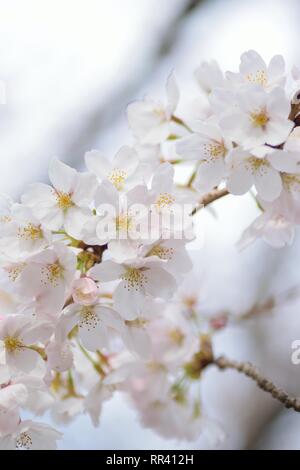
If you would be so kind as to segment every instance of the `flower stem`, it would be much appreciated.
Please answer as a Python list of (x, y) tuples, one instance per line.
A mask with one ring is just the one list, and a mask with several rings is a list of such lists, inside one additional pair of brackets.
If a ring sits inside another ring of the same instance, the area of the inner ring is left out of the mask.
[(233, 369), (245, 375), (255, 381), (259, 388), (268, 393), (274, 398), (281, 402), (286, 408), (291, 408), (300, 413), (300, 399), (290, 396), (284, 391), (278, 387), (271, 381), (263, 376), (251, 363), (247, 362), (240, 362), (221, 356), (222, 357), (215, 358), (212, 363), (216, 365), (220, 370), (229, 369)]

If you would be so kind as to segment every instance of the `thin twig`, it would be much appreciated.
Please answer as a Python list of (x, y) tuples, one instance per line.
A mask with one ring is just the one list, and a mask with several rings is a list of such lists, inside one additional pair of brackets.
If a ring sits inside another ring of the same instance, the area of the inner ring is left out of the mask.
[(282, 403), (286, 408), (291, 408), (300, 413), (300, 399), (290, 396), (284, 391), (278, 387), (271, 381), (263, 376), (251, 363), (245, 362), (239, 362), (222, 356), (213, 360), (212, 363), (216, 365), (220, 370), (229, 369), (233, 369), (237, 371), (242, 373), (250, 378), (255, 381), (259, 388), (272, 395), (276, 399)]
[(215, 189), (210, 192), (202, 196), (198, 204), (193, 210), (191, 214), (192, 215), (196, 214), (202, 207), (205, 207), (215, 201), (229, 194), (228, 190), (226, 189)]

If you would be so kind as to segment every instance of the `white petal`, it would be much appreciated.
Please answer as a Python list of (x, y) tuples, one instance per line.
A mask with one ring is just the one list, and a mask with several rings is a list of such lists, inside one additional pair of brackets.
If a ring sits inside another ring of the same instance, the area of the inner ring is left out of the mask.
[(253, 184), (253, 178), (252, 174), (248, 169), (246, 164), (242, 163), (231, 169), (230, 174), (227, 180), (226, 186), (229, 192), (235, 195), (241, 195), (246, 193), (250, 189)]
[(282, 187), (282, 182), (279, 173), (270, 166), (262, 166), (262, 171), (258, 170), (254, 175), (254, 182), (259, 196), (263, 199), (267, 201), (272, 201), (276, 199), (279, 195), (281, 191)]
[(60, 191), (68, 193), (72, 192), (75, 186), (77, 173), (76, 170), (70, 167), (62, 162), (56, 158), (53, 158), (49, 165), (49, 178), (54, 188)]
[(86, 166), (90, 172), (94, 173), (97, 177), (101, 179), (105, 179), (106, 178), (108, 173), (111, 171), (112, 167), (111, 163), (107, 160), (101, 152), (97, 150), (91, 150), (85, 154), (85, 162)]
[(176, 281), (172, 275), (163, 269), (157, 267), (153, 267), (147, 276), (148, 280), (146, 287), (146, 290), (151, 296), (165, 299), (169, 299), (174, 293), (177, 287)]
[(114, 307), (124, 319), (129, 320), (133, 320), (137, 318), (141, 313), (143, 309), (144, 301), (144, 293), (140, 290), (132, 289), (128, 289), (125, 283), (122, 281), (117, 287), (115, 291), (113, 296), (114, 300)]
[(120, 279), (125, 270), (123, 266), (113, 261), (109, 260), (105, 261), (100, 264), (95, 265), (89, 272), (90, 276), (94, 279), (104, 282), (114, 281), (112, 280)]

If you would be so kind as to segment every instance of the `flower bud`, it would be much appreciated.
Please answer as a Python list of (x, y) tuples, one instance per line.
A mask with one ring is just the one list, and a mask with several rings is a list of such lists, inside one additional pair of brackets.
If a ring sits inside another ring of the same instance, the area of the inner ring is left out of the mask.
[(87, 277), (83, 277), (74, 281), (72, 288), (72, 295), (74, 302), (83, 305), (88, 305), (92, 304), (96, 302), (98, 297), (98, 289), (97, 285), (91, 278)]

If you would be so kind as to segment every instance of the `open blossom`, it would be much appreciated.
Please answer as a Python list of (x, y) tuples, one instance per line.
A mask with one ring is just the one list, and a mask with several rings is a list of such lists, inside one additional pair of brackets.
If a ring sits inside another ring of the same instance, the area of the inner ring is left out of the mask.
[(95, 351), (108, 346), (113, 331), (121, 334), (123, 330), (123, 321), (115, 311), (99, 303), (97, 304), (85, 305), (73, 304), (65, 308), (64, 311), (65, 319), (69, 318), (69, 331), (76, 325), (78, 325), (79, 331), (79, 337), (84, 347), (85, 347), (90, 351)]
[(125, 393), (137, 410), (141, 423), (167, 439), (195, 440), (205, 434), (215, 445), (224, 438), (223, 429), (206, 415), (205, 403), (200, 400), (203, 371), (212, 364), (223, 365), (214, 358), (214, 336), (216, 331), (226, 327), (231, 313), (222, 309), (212, 314), (203, 303), (203, 284), (192, 270), (194, 254), (189, 248), (188, 241), (199, 242), (199, 231), (193, 225), (194, 214), (223, 196), (251, 193), (256, 199), (259, 215), (244, 232), (238, 245), (241, 249), (260, 238), (277, 248), (291, 244), (300, 221), (300, 74), (296, 69), (288, 74), (281, 56), (274, 56), (268, 64), (253, 50), (242, 54), (238, 73), (222, 72), (216, 61), (206, 62), (196, 69), (195, 77), (202, 91), (185, 111), (187, 118), (178, 115), (179, 92), (173, 73), (167, 79), (165, 104), (147, 99), (129, 104), (127, 112), (128, 120), (134, 139), (132, 146), (122, 146), (111, 161), (94, 149), (84, 155), (87, 172), (81, 173), (54, 158), (49, 165), (50, 184), (34, 184), (23, 195), (20, 203), (0, 194), (0, 449), (55, 449), (62, 434), (49, 426), (24, 419), (24, 411), (39, 415), (46, 412), (59, 424), (69, 423), (80, 414), (86, 413), (96, 427), (100, 423), (103, 404), (116, 392)]
[(44, 322), (34, 322), (31, 318), (21, 314), (17, 314), (13, 315), (10, 315), (0, 322), (0, 347), (5, 353), (6, 364), (14, 370), (20, 370), (24, 372), (30, 372), (41, 363), (41, 358), (39, 352), (32, 347), (36, 342), (48, 339), (52, 331), (50, 325)]
[[(116, 188), (105, 180), (99, 187), (95, 199), (97, 214), (84, 229), (83, 236), (84, 241), (93, 244), (103, 245), (108, 244), (108, 249), (112, 257), (121, 262), (136, 255), (137, 249), (142, 240), (146, 243), (149, 236), (148, 224), (150, 203), (152, 199), (147, 187), (143, 185), (136, 186), (124, 195), (120, 195)], [(152, 242), (150, 237), (148, 243)]]
[(108, 180), (118, 191), (128, 190), (137, 183), (136, 173), (139, 163), (138, 155), (135, 150), (127, 146), (122, 146), (112, 161), (107, 160), (102, 153), (96, 150), (93, 150), (85, 154), (85, 159), (86, 165), (89, 171), (95, 174), (100, 181)]
[(294, 123), (288, 119), (290, 111), (290, 104), (283, 90), (279, 88), (273, 89), (270, 93), (266, 93), (262, 88), (254, 85), (250, 85), (237, 92), (237, 105), (228, 110), (224, 116), (220, 119), (220, 126), (226, 137), (241, 145), (246, 149), (250, 149), (266, 143), (270, 145), (276, 146), (284, 142), (294, 127)]
[(283, 57), (279, 55), (274, 56), (271, 60), (268, 66), (259, 54), (255, 50), (250, 50), (242, 54), (239, 69), (239, 73), (227, 72), (226, 74), (226, 78), (235, 84), (240, 85), (246, 83), (258, 85), (268, 90), (272, 90), (274, 87), (283, 86), (285, 82), (285, 66)]
[(104, 282), (106, 282), (120, 279), (120, 282), (113, 293), (114, 307), (126, 320), (133, 320), (138, 317), (142, 310), (146, 296), (165, 299), (169, 299), (175, 291), (176, 287), (176, 282), (174, 278), (164, 267), (164, 262), (145, 258), (128, 261), (128, 263), (119, 264), (113, 261), (107, 260), (91, 269), (90, 275), (95, 279)]
[(14, 204), (11, 207), (9, 216), (4, 216), (0, 221), (0, 229), (2, 236), (0, 243), (0, 250), (3, 253), (15, 258), (23, 257), (25, 255), (29, 255), (39, 251), (45, 248), (51, 244), (51, 232), (45, 228), (35, 216), (30, 208), (20, 204)]
[(194, 125), (196, 132), (191, 135), (184, 138), (177, 143), (177, 152), (183, 159), (194, 160), (198, 162), (196, 174), (193, 185), (198, 191), (203, 192), (211, 190), (215, 186), (219, 185), (226, 175), (226, 169), (225, 158), (232, 147), (231, 141), (225, 139), (219, 127), (214, 123), (199, 123)]
[(168, 79), (166, 84), (167, 104), (165, 105), (146, 98), (144, 101), (137, 101), (130, 104), (127, 109), (127, 115), (129, 124), (135, 137), (143, 144), (156, 144), (165, 141), (171, 132), (171, 126), (170, 125), (172, 116), (177, 106), (179, 98), (179, 91), (173, 74), (171, 74)]
[(0, 450), (55, 450), (57, 446), (57, 440), (62, 439), (62, 434), (51, 427), (42, 423), (37, 423), (30, 420), (22, 421), (21, 422), (12, 433), (0, 437)]
[(45, 227), (51, 230), (59, 230), (64, 228), (68, 234), (76, 238), (80, 238), (81, 229), (85, 219), (90, 216), (91, 212), (89, 207), (96, 188), (95, 183), (95, 178), (92, 174), (86, 173), (81, 174), (72, 168), (56, 159), (53, 159), (49, 166), (49, 177), (53, 187), (41, 183), (32, 185), (22, 197), (22, 202), (32, 208), (33, 212), (37, 219), (41, 221)]
[(250, 190), (253, 185), (255, 186), (258, 196), (267, 201), (275, 200), (279, 196), (282, 189), (282, 182), (280, 174), (272, 165), (272, 156), (268, 159), (268, 153), (272, 150), (268, 147), (265, 147), (262, 151), (255, 153), (237, 148), (232, 150), (228, 156), (227, 160), (228, 170), (228, 176), (226, 186), (230, 193), (238, 195), (244, 194)]

